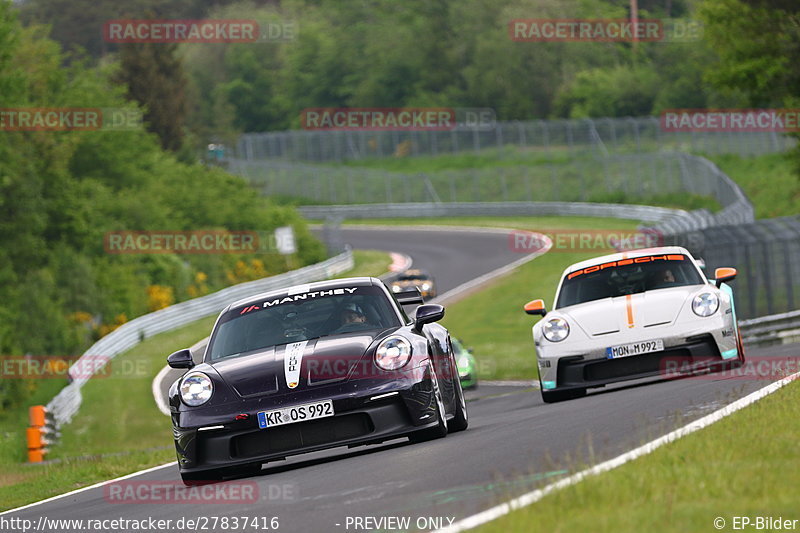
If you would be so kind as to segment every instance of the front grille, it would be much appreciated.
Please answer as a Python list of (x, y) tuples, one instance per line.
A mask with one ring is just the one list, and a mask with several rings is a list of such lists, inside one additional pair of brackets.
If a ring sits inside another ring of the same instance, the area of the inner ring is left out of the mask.
[(672, 350), (668, 352), (653, 353), (617, 359), (603, 361), (585, 366), (583, 377), (584, 381), (598, 381), (614, 379), (631, 375), (650, 373), (657, 373), (662, 367), (662, 360), (666, 358), (685, 357), (689, 356), (689, 350)]
[(691, 342), (679, 347), (669, 348), (665, 351), (616, 359), (584, 360), (580, 357), (564, 358), (558, 362), (557, 379), (557, 386), (579, 386), (585, 383), (598, 382), (610, 382), (634, 376), (655, 375), (662, 373), (669, 368), (671, 362), (700, 363), (698, 362), (721, 360), (721, 356), (711, 335), (706, 334), (692, 337)]
[(365, 413), (352, 414), (270, 428), (238, 436), (231, 440), (231, 456), (236, 457), (250, 457), (275, 453), (302, 448), (338, 442), (367, 435), (374, 430), (370, 417)]

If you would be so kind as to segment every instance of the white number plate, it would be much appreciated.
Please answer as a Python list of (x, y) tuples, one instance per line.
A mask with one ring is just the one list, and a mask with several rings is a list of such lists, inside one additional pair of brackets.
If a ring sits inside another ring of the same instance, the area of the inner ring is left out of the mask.
[(606, 354), (608, 359), (612, 359), (625, 357), (660, 351), (664, 351), (664, 345), (663, 340), (659, 339), (657, 340), (653, 340), (627, 344), (610, 347), (606, 348)]
[(267, 411), (259, 412), (257, 414), (259, 426), (261, 429), (327, 417), (334, 415), (332, 400), (324, 400), (322, 401), (279, 409)]

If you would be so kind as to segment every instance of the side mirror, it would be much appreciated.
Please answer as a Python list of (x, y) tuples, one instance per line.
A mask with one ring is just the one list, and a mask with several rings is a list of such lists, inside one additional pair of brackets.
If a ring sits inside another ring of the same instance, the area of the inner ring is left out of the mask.
[(545, 307), (544, 300), (539, 299), (528, 302), (524, 307), (524, 310), (527, 314), (532, 315), (538, 315), (545, 316), (547, 312)]
[(189, 349), (182, 349), (171, 354), (167, 359), (168, 365), (172, 368), (180, 369), (182, 368), (189, 369), (195, 366), (193, 360), (191, 353)]
[(435, 304), (426, 304), (418, 307), (416, 311), (414, 328), (419, 332), (425, 324), (436, 322), (440, 320), (444, 317), (445, 311), (443, 306)]
[(719, 288), (723, 282), (727, 282), (733, 280), (737, 275), (737, 271), (735, 268), (727, 267), (723, 267), (715, 269), (715, 285)]

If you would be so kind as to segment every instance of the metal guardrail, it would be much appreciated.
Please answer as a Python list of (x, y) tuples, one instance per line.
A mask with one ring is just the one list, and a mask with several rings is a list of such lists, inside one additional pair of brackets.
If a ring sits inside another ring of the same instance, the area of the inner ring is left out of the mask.
[(722, 205), (722, 210), (716, 213), (712, 213), (704, 209), (693, 211), (686, 216), (678, 217), (661, 223), (655, 226), (663, 235), (670, 235), (699, 230), (713, 226), (743, 224), (752, 223), (755, 219), (753, 206), (739, 186), (713, 163), (705, 158), (682, 153), (676, 155), (681, 168), (680, 173), (684, 180), (687, 192), (700, 195), (713, 196)]
[[(106, 361), (128, 350), (146, 338), (181, 327), (201, 318), (218, 313), (231, 302), (255, 294), (279, 288), (328, 278), (353, 267), (353, 259), (352, 252), (348, 250), (328, 260), (292, 271), (262, 279), (235, 285), (205, 296), (178, 303), (155, 312), (138, 317), (124, 324), (98, 341), (83, 354), (72, 366), (82, 368), (93, 368), (96, 372), (102, 369), (92, 364), (87, 365), (85, 359), (90, 363), (97, 361), (101, 357)], [(78, 410), (82, 401), (81, 388), (92, 377), (91, 373), (82, 371), (46, 405), (46, 410), (54, 416), (57, 426), (68, 423)]]
[(688, 217), (689, 213), (683, 210), (640, 205), (567, 202), (461, 202), (459, 203), (417, 203), (305, 206), (298, 207), (303, 217), (314, 220), (321, 220), (333, 217), (352, 219), (389, 218), (454, 217), (461, 216), (577, 216), (618, 218), (652, 222), (668, 221)]
[(780, 344), (800, 341), (800, 310), (790, 312), (765, 316), (759, 318), (739, 321), (739, 325), (742, 330), (743, 336), (743, 341), (752, 344)]

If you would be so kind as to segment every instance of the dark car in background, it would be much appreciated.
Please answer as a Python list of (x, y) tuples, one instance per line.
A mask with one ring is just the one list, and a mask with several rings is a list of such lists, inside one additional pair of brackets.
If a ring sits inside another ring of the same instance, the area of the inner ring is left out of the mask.
[(401, 308), (403, 304), (422, 302), (416, 291), (396, 296), (376, 278), (349, 278), (297, 286), (257, 295), (231, 304), (219, 315), (200, 365), (194, 365), (189, 350), (176, 351), (168, 359), (169, 366), (189, 370), (170, 389), (169, 398), (179, 470), (186, 484), (259, 471), (263, 463), (297, 454), (341, 446), (372, 444), (404, 436), (419, 442), (467, 428), (466, 406), (448, 331), (436, 322), (444, 316), (444, 309), (437, 305), (419, 305), (412, 321)]

